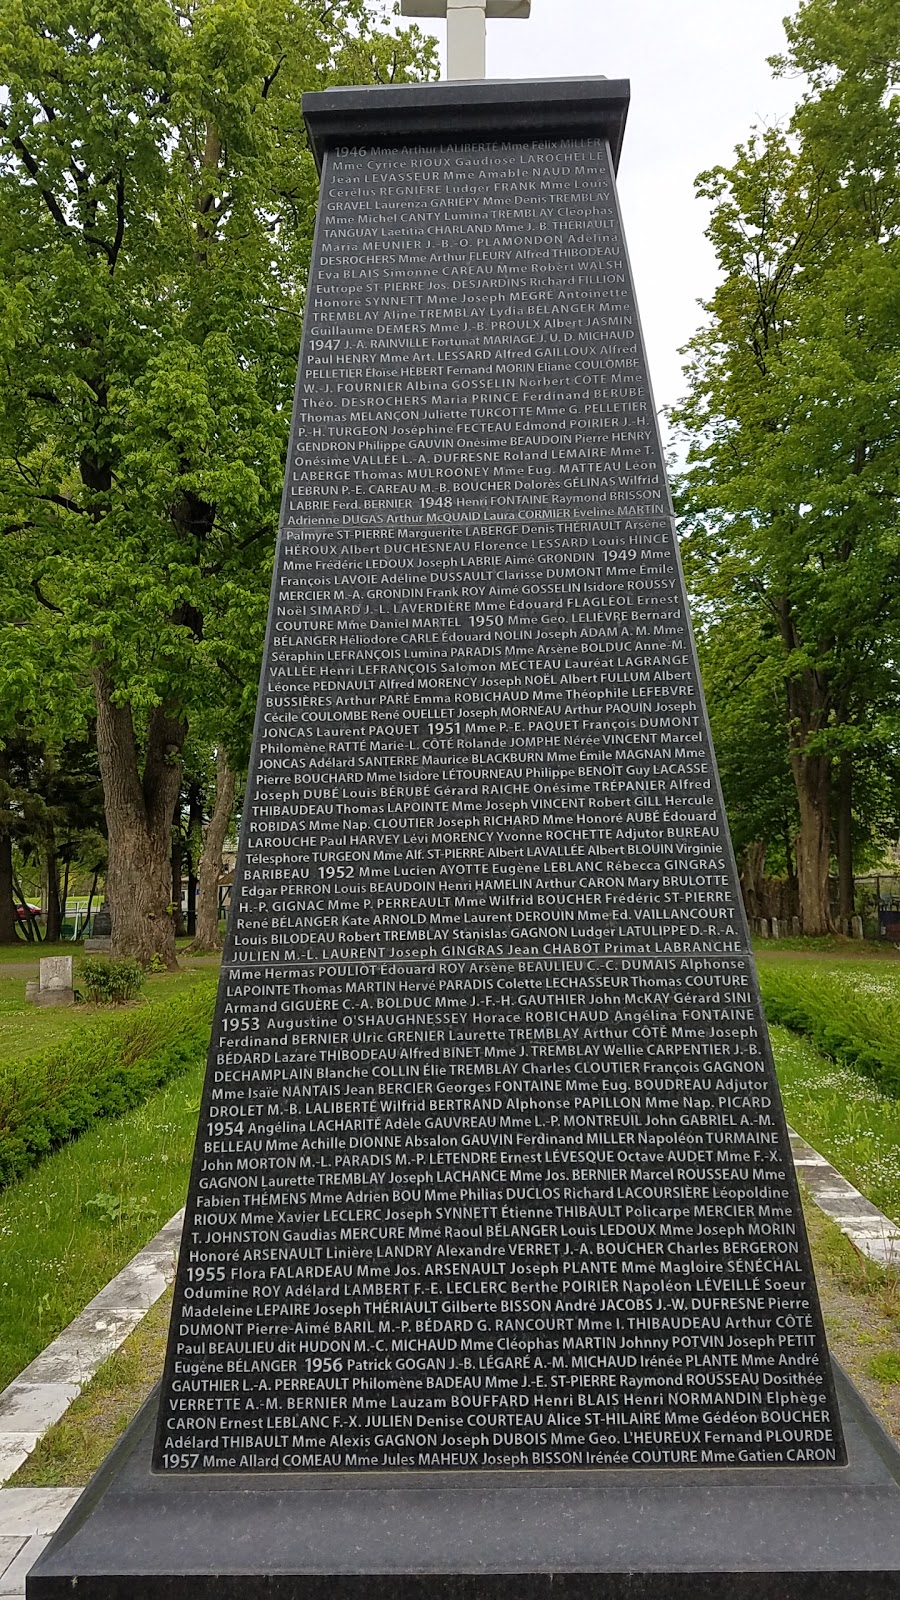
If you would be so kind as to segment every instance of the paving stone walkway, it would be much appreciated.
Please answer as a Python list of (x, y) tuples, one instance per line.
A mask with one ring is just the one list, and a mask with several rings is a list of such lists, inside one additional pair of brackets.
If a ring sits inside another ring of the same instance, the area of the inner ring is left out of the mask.
[(825, 1159), (793, 1130), (789, 1130), (795, 1167), (802, 1182), (819, 1208), (837, 1224), (841, 1230), (861, 1252), (879, 1265), (900, 1268), (900, 1227), (883, 1214)]
[(54, 1489), (18, 1488), (0, 1490), (0, 1597), (24, 1596), (26, 1575), (56, 1529), (82, 1492), (77, 1488)]
[(47, 1429), (61, 1417), (102, 1362), (120, 1346), (173, 1279), (184, 1214), (182, 1209), (104, 1288), (44, 1351), (40, 1353), (0, 1395), (0, 1484), (23, 1463)]

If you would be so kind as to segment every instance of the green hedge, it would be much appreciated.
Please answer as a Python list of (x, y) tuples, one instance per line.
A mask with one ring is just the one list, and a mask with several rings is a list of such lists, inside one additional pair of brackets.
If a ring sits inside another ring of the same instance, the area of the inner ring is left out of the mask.
[(860, 977), (816, 970), (802, 976), (786, 964), (760, 963), (759, 978), (767, 1018), (809, 1039), (821, 1053), (851, 1067), (873, 1081), (885, 1096), (900, 1099), (900, 992), (895, 995), (889, 982), (878, 983), (867, 989)]
[(0, 1067), (0, 1189), (17, 1179), (51, 1152), (101, 1118), (113, 1117), (142, 1102), (158, 1087), (182, 1072), (208, 1048), (217, 981), (212, 978), (167, 1001), (151, 1003), (79, 1031), (41, 1054)]

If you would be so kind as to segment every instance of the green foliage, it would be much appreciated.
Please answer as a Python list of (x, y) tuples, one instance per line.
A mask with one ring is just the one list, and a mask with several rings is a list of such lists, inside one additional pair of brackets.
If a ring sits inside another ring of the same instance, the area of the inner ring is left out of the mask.
[(85, 999), (94, 1004), (124, 1004), (137, 998), (143, 988), (146, 974), (139, 962), (126, 958), (114, 959), (102, 956), (84, 956), (78, 968), (79, 991)]
[(787, 962), (764, 962), (758, 970), (767, 1019), (809, 1039), (821, 1053), (872, 1080), (884, 1095), (900, 1099), (900, 992), (882, 974), (862, 980), (861, 975), (812, 965), (806, 970)]
[(84, 1211), (110, 1226), (119, 1226), (141, 1221), (149, 1214), (149, 1208), (145, 1200), (137, 1196), (128, 1196), (107, 1191), (100, 1191), (84, 1201)]
[(792, 841), (797, 828), (797, 809), (783, 724), (783, 690), (780, 663), (770, 640), (763, 638), (752, 612), (744, 611), (731, 617), (731, 626), (706, 625), (699, 609), (694, 621), (702, 677), (733, 845), (740, 863), (747, 848), (756, 841), (766, 842), (768, 872), (789, 875), (793, 867)]
[[(51, 1155), (25, 1177), (0, 1192), (0, 1389), (6, 1384), (66, 1326), (183, 1203), (191, 1164), (206, 1052), (201, 1048), (186, 1072), (153, 1093), (145, 1102), (114, 1120), (101, 1121)], [(121, 1221), (112, 1224), (85, 1207), (84, 1200), (99, 1193), (138, 1199), (150, 1208), (135, 1221), (123, 1205)], [(39, 1325), (36, 1311), (36, 1284), (47, 1303)]]
[(334, 84), (428, 76), (434, 56), (415, 28), (399, 34), (360, 0), (339, 0), (325, 8), (310, 0), (199, 0), (184, 9), (172, 0), (110, 0), (100, 15), (89, 0), (34, 6), (0, 0), (0, 80), (8, 86), (0, 120), (0, 510), (4, 531), (5, 663), (23, 680), (20, 697), (32, 710), (53, 700), (41, 688), (44, 673), (61, 708), (89, 688), (92, 663), (101, 660), (138, 722), (162, 702), (190, 709), (213, 705), (244, 730), (252, 713), (317, 197), (317, 178), (301, 115), (301, 92)]
[(207, 1048), (216, 988), (214, 978), (169, 1001), (147, 1006), (82, 1030), (39, 1056), (21, 1059), (0, 1068), (0, 1188), (19, 1178), (42, 1158), (102, 1118), (116, 1116), (146, 1099), (155, 1089), (184, 1071)]
[(869, 1362), (869, 1374), (880, 1382), (891, 1385), (900, 1385), (900, 1351), (883, 1351)]
[(188, 727), (198, 721), (231, 751), (236, 769), (246, 760), (255, 701), (318, 189), (301, 110), (302, 92), (342, 84), (401, 82), (435, 75), (435, 48), (416, 28), (398, 29), (390, 6), (351, 0), (108, 0), (99, 8), (90, 0), (0, 0), (0, 479), (0, 667), (9, 714), (62, 740), (89, 726), (92, 699), (108, 730), (97, 735), (106, 806), (115, 939), (123, 952), (168, 954), (172, 945), (158, 869), (142, 879), (155, 899), (141, 931), (127, 924), (134, 904), (122, 863), (164, 856), (172, 807), (168, 791)]
[(882, 1094), (874, 1084), (854, 1069), (822, 1056), (808, 1040), (774, 1024), (771, 1031), (779, 1083), (789, 1123), (887, 1215), (900, 1223), (900, 1101)]
[(728, 705), (712, 716), (738, 742), (741, 777), (731, 810), (745, 812), (754, 747), (760, 756), (761, 797), (755, 821), (768, 844), (779, 827), (785, 772), (793, 774), (806, 865), (826, 897), (831, 766), (846, 756), (854, 779), (853, 808), (857, 843), (893, 832), (897, 808), (896, 763), (900, 696), (894, 662), (900, 627), (900, 436), (896, 423), (896, 377), (900, 352), (900, 120), (894, 91), (900, 58), (896, 0), (805, 0), (787, 27), (789, 50), (778, 69), (805, 71), (811, 85), (788, 130), (758, 131), (736, 150), (733, 164), (700, 175), (697, 192), (713, 206), (709, 234), (719, 261), (722, 281), (706, 307), (708, 322), (689, 345), (688, 394), (675, 415), (690, 447), (678, 493), (686, 528), (686, 563), (706, 652), (730, 663), (710, 679), (714, 703), (722, 683), (743, 680), (746, 701), (766, 710), (754, 733)]

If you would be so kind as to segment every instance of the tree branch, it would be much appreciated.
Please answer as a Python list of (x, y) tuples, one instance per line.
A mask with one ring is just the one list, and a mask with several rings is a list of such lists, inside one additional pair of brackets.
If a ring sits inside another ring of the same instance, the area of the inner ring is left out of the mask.
[[(39, 167), (38, 163), (26, 146), (18, 134), (11, 139), (12, 148), (18, 152), (29, 174), (34, 180), (50, 214), (59, 227), (67, 234), (72, 231), (59, 203), (51, 191), (42, 186), (39, 176)], [(0, 118), (0, 129), (5, 132), (9, 131), (9, 124)]]
[(277, 62), (271, 73), (265, 77), (263, 81), (262, 96), (264, 100), (268, 97), (269, 90), (276, 79), (287, 57), (284, 52)]
[(35, 578), (31, 582), (31, 587), (36, 597), (42, 605), (49, 611), (62, 615), (64, 610), (48, 600), (41, 590), (39, 580)]
[(116, 231), (110, 257), (110, 273), (114, 271), (123, 240), (125, 228), (125, 178), (124, 171), (121, 167), (116, 173)]

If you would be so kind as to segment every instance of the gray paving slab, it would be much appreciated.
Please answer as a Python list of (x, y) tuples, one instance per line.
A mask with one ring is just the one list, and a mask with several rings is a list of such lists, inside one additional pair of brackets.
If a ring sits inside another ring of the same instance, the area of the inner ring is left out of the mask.
[(60, 1417), (81, 1391), (78, 1383), (64, 1383), (28, 1384), (20, 1381), (9, 1386), (0, 1396), (0, 1439), (7, 1433), (43, 1433)]
[(26, 1541), (23, 1537), (0, 1536), (0, 1576), (3, 1575)]
[(49, 1542), (50, 1534), (37, 1534), (28, 1539), (0, 1578), (0, 1596), (23, 1596), (25, 1592), (25, 1580), (27, 1574)]
[(81, 1488), (52, 1488), (24, 1487), (0, 1490), (0, 1536), (25, 1539), (37, 1533), (50, 1533), (54, 1531), (82, 1493)]
[(34, 1450), (40, 1435), (36, 1433), (10, 1433), (0, 1435), (0, 1483), (13, 1474)]
[(793, 1158), (808, 1193), (818, 1207), (835, 1223), (858, 1250), (880, 1266), (900, 1267), (900, 1227), (884, 1214), (818, 1152), (793, 1130), (789, 1129)]

